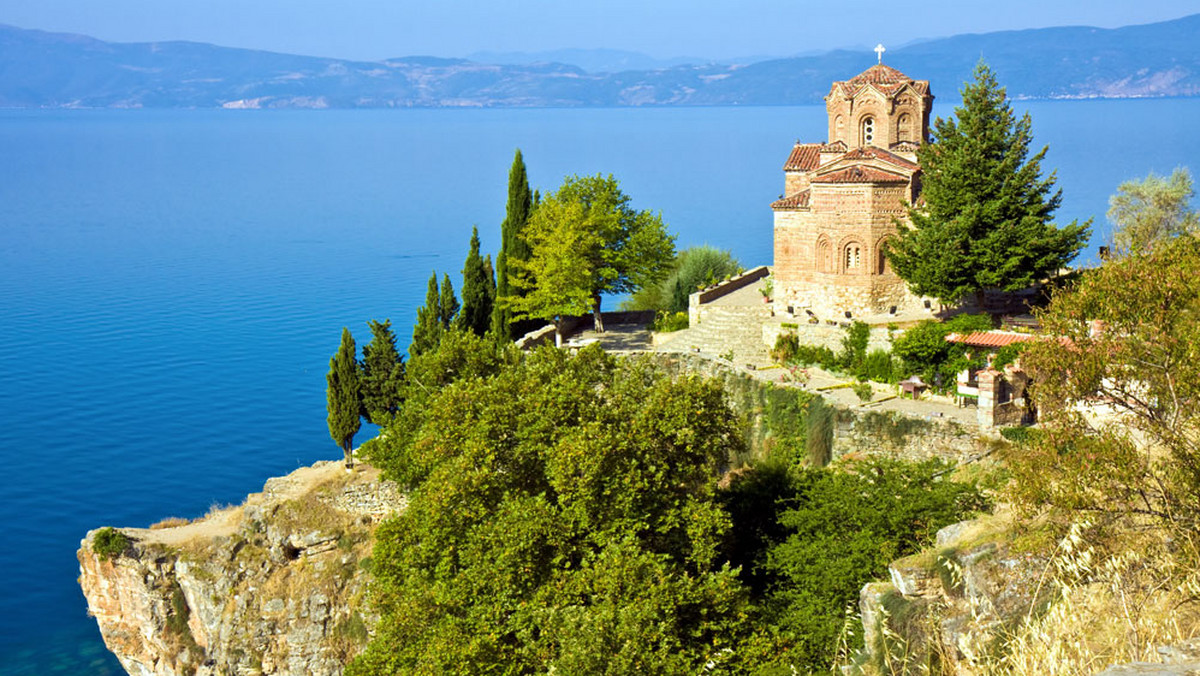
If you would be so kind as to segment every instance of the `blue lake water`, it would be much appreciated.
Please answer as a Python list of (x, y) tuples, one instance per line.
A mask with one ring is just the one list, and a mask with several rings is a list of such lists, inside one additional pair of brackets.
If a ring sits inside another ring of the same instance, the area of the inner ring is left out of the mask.
[[(263, 112), (191, 111), (0, 112), (0, 456), (5, 468), (0, 498), (0, 674), (118, 674), (122, 670), (104, 649), (76, 582), (75, 550), (86, 530), (103, 525), (145, 526), (166, 516), (197, 517), (214, 504), (236, 503), (270, 477), (339, 453), (324, 427), (324, 376), (343, 325), (364, 340), (367, 319), (391, 317), (404, 346), (431, 269), (459, 274), (472, 225), (478, 225), (485, 250), (496, 251), (513, 149), (523, 149), (533, 184), (547, 193), (568, 173), (613, 173), (639, 208), (659, 209), (684, 246), (706, 242), (733, 251), (747, 266), (771, 261), (771, 202), (783, 188), (781, 167), (793, 140), (822, 141), (826, 127), (823, 106), (790, 108)], [(1103, 243), (1107, 198), (1122, 180), (1170, 170), (1200, 156), (1200, 99), (1139, 101), (1034, 102), (1017, 106), (1032, 113), (1037, 143), (1052, 146), (1044, 166), (1057, 169), (1064, 197), (1060, 220), (1097, 216), (1096, 244)]]

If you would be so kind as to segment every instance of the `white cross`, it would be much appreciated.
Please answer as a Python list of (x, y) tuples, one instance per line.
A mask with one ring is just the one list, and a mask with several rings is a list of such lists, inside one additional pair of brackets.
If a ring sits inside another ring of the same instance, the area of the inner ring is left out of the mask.
[(877, 54), (878, 59), (878, 63), (881, 64), (882, 62), (882, 55), (886, 50), (882, 44), (878, 44), (874, 50)]

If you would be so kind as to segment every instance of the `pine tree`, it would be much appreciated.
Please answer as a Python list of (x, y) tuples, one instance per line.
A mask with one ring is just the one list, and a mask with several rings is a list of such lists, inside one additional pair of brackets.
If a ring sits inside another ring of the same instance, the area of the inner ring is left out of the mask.
[(438, 318), (441, 324), (443, 330), (449, 330), (452, 326), (460, 308), (459, 302), (456, 296), (450, 279), (448, 274), (444, 274), (438, 304)]
[(417, 310), (417, 321), (414, 327), (412, 341), (408, 350), (410, 359), (435, 349), (440, 342), (443, 329), (440, 317), (440, 299), (436, 271), (431, 276), (428, 285), (425, 304)]
[(1087, 241), (1091, 224), (1073, 222), (1060, 228), (1050, 220), (1061, 201), (1061, 190), (1054, 190), (1055, 174), (1042, 178), (1040, 165), (1048, 148), (1028, 157), (1032, 134), (1029, 114), (1017, 118), (991, 70), (981, 60), (974, 71), (974, 82), (964, 85), (961, 106), (956, 109), (957, 120), (935, 120), (935, 143), (921, 145), (917, 154), (921, 169), (923, 203), (911, 206), (908, 213), (911, 225), (900, 223), (897, 238), (888, 245), (888, 255), (894, 270), (916, 292), (951, 304), (974, 292), (979, 297), (985, 289), (1017, 290), (1029, 287), (1070, 262)]
[[(514, 260), (527, 261), (530, 254), (529, 246), (523, 234), (534, 204), (521, 151), (517, 149), (510, 169), (505, 221), (501, 225), (501, 249), (496, 260), (496, 298), (522, 293), (511, 285), (510, 274)], [(501, 304), (494, 304), (492, 319), (492, 331), (499, 336), (506, 338), (511, 337), (511, 326), (514, 320), (511, 308)]]
[(491, 325), (492, 305), (492, 295), (490, 275), (490, 264), (486, 265), (480, 255), (480, 242), (477, 228), (474, 228), (470, 242), (469, 252), (463, 268), (462, 307), (457, 319), (457, 327), (481, 336), (487, 333)]
[(343, 328), (340, 347), (330, 362), (330, 370), (327, 376), (327, 419), (330, 435), (343, 451), (347, 468), (353, 467), (353, 438), (361, 427), (360, 410), (360, 386), (355, 343), (349, 329)]
[(374, 321), (367, 322), (373, 334), (372, 342), (364, 346), (360, 373), (361, 395), (362, 402), (361, 415), (371, 422), (380, 425), (385, 424), (398, 409), (401, 402), (401, 390), (405, 373), (405, 365), (396, 348), (396, 339), (388, 319), (382, 322)]

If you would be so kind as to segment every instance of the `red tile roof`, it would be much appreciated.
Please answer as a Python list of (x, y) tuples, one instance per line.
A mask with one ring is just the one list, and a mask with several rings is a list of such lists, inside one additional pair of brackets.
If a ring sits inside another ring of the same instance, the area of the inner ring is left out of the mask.
[(907, 183), (909, 178), (903, 175), (870, 167), (857, 165), (834, 171), (815, 177), (812, 183)]
[(899, 167), (910, 170), (915, 170), (919, 168), (919, 165), (889, 151), (873, 146), (868, 146), (857, 148), (846, 153), (841, 159), (857, 160), (868, 159), (879, 159)]
[(953, 333), (946, 336), (946, 341), (960, 343), (974, 347), (1003, 347), (1011, 344), (1033, 340), (1033, 335), (998, 331), (988, 331), (984, 332), (975, 332), (964, 335)]
[(849, 80), (834, 83), (834, 88), (840, 88), (847, 97), (852, 97), (865, 87), (870, 85), (887, 94), (895, 93), (906, 85), (911, 85), (918, 93), (923, 95), (928, 93), (929, 87), (928, 81), (915, 81), (894, 68), (881, 64), (877, 64)]
[(771, 204), (771, 208), (777, 210), (792, 210), (809, 207), (810, 191), (806, 190), (775, 201)]
[(809, 143), (811, 144), (803, 144), (797, 143), (793, 148), (784, 166), (784, 171), (810, 171), (818, 167), (820, 163), (820, 154), (821, 144)]

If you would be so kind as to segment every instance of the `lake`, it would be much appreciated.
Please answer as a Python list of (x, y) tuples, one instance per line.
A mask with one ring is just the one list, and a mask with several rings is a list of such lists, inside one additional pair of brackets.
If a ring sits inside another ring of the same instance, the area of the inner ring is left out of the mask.
[[(567, 174), (613, 173), (638, 208), (659, 209), (682, 246), (706, 243), (732, 250), (745, 266), (771, 262), (772, 202), (783, 188), (782, 165), (794, 140), (822, 141), (826, 130), (824, 107), (544, 110), (250, 111), (0, 111), (0, 423), (5, 479), (0, 485), (0, 674), (119, 674), (121, 668), (104, 649), (78, 586), (75, 552), (86, 530), (105, 525), (144, 526), (168, 516), (196, 517), (215, 504), (238, 503), (268, 478), (340, 454), (325, 427), (324, 376), (344, 325), (362, 342), (370, 337), (365, 321), (391, 317), (403, 348), (432, 269), (453, 274), (457, 289), (472, 225), (479, 225), (484, 250), (496, 252), (513, 150), (523, 149), (533, 186), (552, 192)], [(1059, 221), (1097, 217), (1095, 240), (1080, 261), (1091, 262), (1107, 231), (1107, 198), (1122, 180), (1169, 171), (1200, 155), (1200, 98), (1114, 101), (1019, 102), (1033, 117), (1037, 143), (1051, 145), (1044, 167), (1057, 170), (1064, 196)]]

